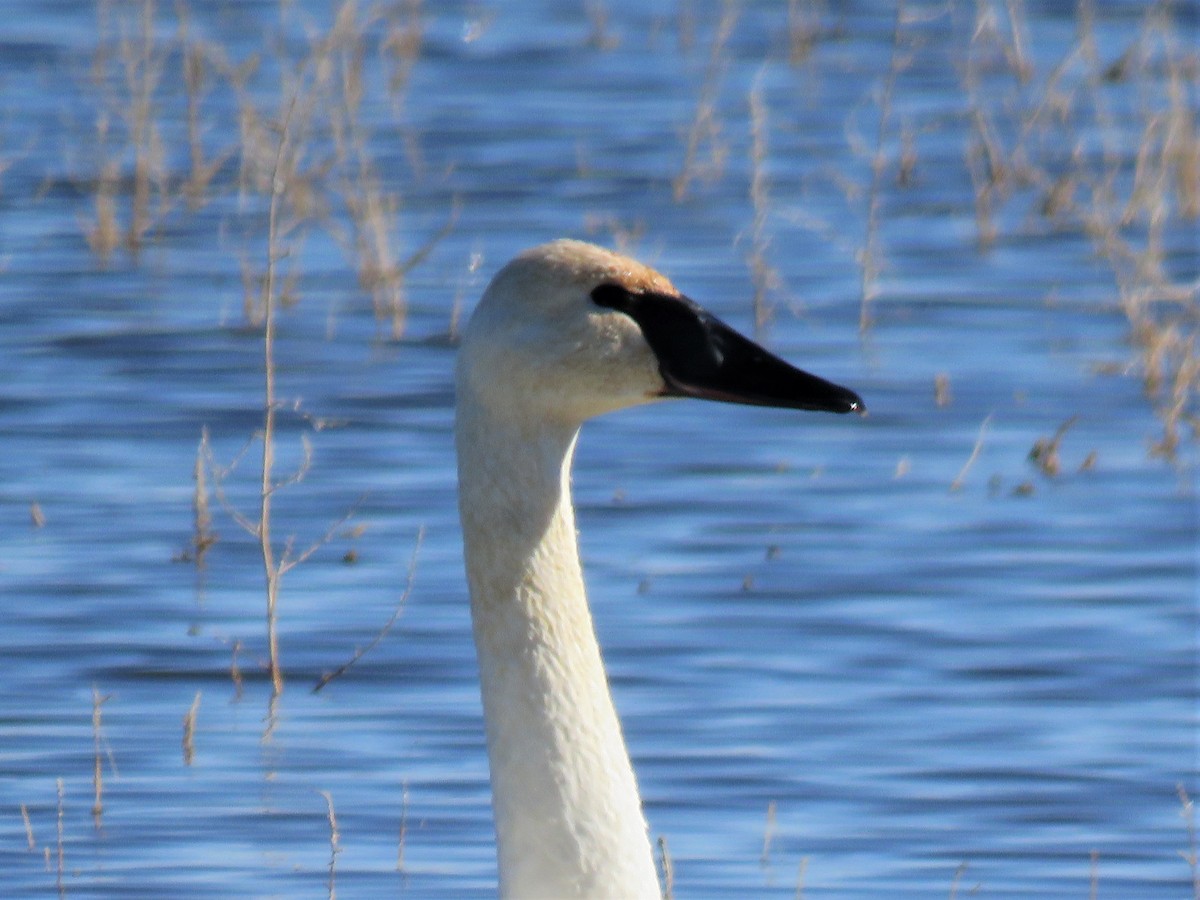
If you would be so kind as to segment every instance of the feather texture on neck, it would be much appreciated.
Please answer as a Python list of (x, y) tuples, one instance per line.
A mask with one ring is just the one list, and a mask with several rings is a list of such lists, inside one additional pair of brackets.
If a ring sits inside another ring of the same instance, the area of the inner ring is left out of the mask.
[(658, 886), (635, 780), (608, 686), (581, 577), (569, 475), (578, 427), (495, 416), (460, 395), (457, 429), (461, 513), (488, 742), (502, 897), (659, 897)]

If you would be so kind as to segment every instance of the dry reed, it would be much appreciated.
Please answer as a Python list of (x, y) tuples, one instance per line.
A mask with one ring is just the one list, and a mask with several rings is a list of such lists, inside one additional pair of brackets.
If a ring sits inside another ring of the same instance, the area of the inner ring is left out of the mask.
[(1011, 40), (1005, 37), (994, 7), (982, 2), (976, 5), (975, 17), (963, 77), (969, 113), (969, 133), (965, 151), (966, 167), (972, 181), (978, 248), (983, 251), (991, 247), (999, 234), (994, 214), (1011, 192), (1020, 164), (1021, 153), (1006, 154), (983, 84), (984, 72), (999, 68), (996, 57), (1008, 63), (1008, 71), (1013, 71), (1019, 81), (1029, 78), (1031, 66), (1024, 54), (1018, 7), (1010, 2), (1007, 8)]
[[(154, 29), (157, 12), (154, 0), (125, 4), (100, 0), (98, 7), (98, 38), (91, 76), (101, 95), (101, 110), (96, 120), (99, 173), (96, 180), (95, 219), (84, 227), (89, 246), (104, 262), (122, 244), (135, 258), (142, 249), (148, 234), (173, 203), (167, 183), (165, 146), (156, 116), (166, 52), (156, 39)], [(127, 197), (122, 197), (123, 180), (120, 161), (127, 151), (132, 160)], [(109, 147), (113, 121), (120, 121), (119, 150)], [(119, 198), (127, 203), (126, 225), (120, 225)]]
[[(306, 158), (305, 147), (315, 110), (320, 106), (321, 69), (330, 59), (331, 47), (339, 38), (338, 27), (354, 32), (353, 3), (347, 3), (340, 11), (335, 33), (324, 41), (286, 78), (291, 90), (275, 124), (264, 120), (253, 107), (242, 105), (243, 134), (252, 136), (256, 155), (244, 154), (243, 183), (263, 188), (267, 204), (267, 229), (265, 237), (265, 266), (260, 280), (250, 272), (249, 263), (242, 265), (247, 286), (247, 319), (260, 321), (262, 338), (263, 420), (256, 437), (261, 443), (257, 517), (252, 519), (238, 511), (227, 499), (222, 485), (250, 444), (226, 467), (213, 466), (215, 496), (239, 526), (256, 540), (265, 580), (266, 600), (267, 668), (272, 688), (265, 740), (273, 729), (275, 703), (284, 687), (278, 632), (279, 599), (283, 577), (329, 541), (350, 512), (302, 551), (294, 552), (294, 536), (277, 549), (272, 534), (275, 493), (304, 479), (312, 463), (313, 449), (307, 435), (300, 435), (302, 458), (290, 476), (276, 478), (275, 457), (280, 404), (276, 384), (275, 348), (278, 310), (293, 301), (298, 269), (295, 265), (300, 227), (321, 208), (311, 189), (327, 165)], [(294, 411), (317, 431), (326, 426), (325, 420), (302, 413), (297, 402)], [(240, 696), (241, 678), (236, 663), (237, 643), (230, 671)], [(263, 159), (267, 137), (272, 139), (268, 162)], [(292, 261), (292, 267), (281, 277), (280, 264)], [(347, 74), (344, 83), (354, 80)]]
[(796, 66), (808, 60), (820, 35), (820, 26), (825, 0), (805, 0), (803, 7), (801, 0), (788, 0), (787, 18), (788, 56), (791, 65)]
[(323, 790), (317, 791), (325, 800), (327, 808), (327, 817), (329, 826), (330, 858), (328, 866), (328, 879), (327, 884), (329, 900), (336, 900), (337, 895), (336, 886), (336, 865), (337, 857), (341, 851), (340, 840), (340, 832), (336, 816), (333, 800), (330, 792)]
[[(725, 49), (737, 21), (739, 13), (736, 0), (723, 0), (721, 15), (713, 37), (696, 108), (687, 136), (683, 162), (680, 171), (673, 181), (673, 194), (676, 202), (683, 202), (694, 179), (715, 180), (723, 170), (727, 151), (720, 139), (721, 125), (718, 113), (718, 102), (722, 76), (726, 68)], [(706, 146), (708, 153), (702, 162), (701, 153)]]
[(409, 793), (407, 781), (402, 783), (402, 801), (400, 821), (398, 829), (396, 865), (396, 872), (405, 874), (405, 852), (408, 827)]
[(203, 427), (197, 451), (193, 471), (194, 490), (193, 497), (193, 532), (192, 543), (195, 564), (199, 568), (203, 567), (206, 553), (216, 542), (217, 536), (212, 527), (212, 517), (209, 505), (209, 490), (207, 482), (207, 476), (212, 456), (208, 428)]
[(65, 871), (65, 797), (64, 780), (59, 776), (56, 780), (56, 794), (57, 798), (56, 817), (56, 889), (60, 898), (65, 897), (66, 893), (66, 887), (64, 879)]
[(934, 393), (936, 406), (940, 408), (944, 408), (952, 404), (953, 398), (949, 375), (946, 373), (939, 373), (935, 376), (934, 383)]
[[(409, 87), (412, 72), (421, 54), (424, 44), (423, 5), (422, 0), (402, 0), (385, 8), (385, 37), (381, 45), (382, 54), (389, 67), (387, 86), (395, 111), (400, 112)], [(410, 155), (410, 162), (416, 162), (419, 157)]]
[(231, 648), (230, 669), (230, 678), (234, 686), (235, 692), (235, 700), (240, 700), (242, 696), (244, 687), (242, 675), (238, 662), (238, 655), (242, 645), (241, 640), (234, 640)]
[(197, 691), (187, 713), (183, 719), (182, 749), (184, 766), (191, 766), (195, 757), (195, 738), (198, 714), (202, 695), (202, 691)]
[(277, 625), (277, 605), (282, 574), (282, 563), (277, 564), (271, 533), (273, 496), (276, 489), (273, 473), (274, 464), (276, 407), (274, 350), (276, 293), (276, 263), (283, 251), (279, 248), (280, 232), (281, 174), (289, 147), (291, 119), (298, 95), (293, 94), (282, 119), (273, 167), (271, 171), (267, 242), (267, 260), (263, 291), (263, 409), (260, 506), (256, 529), (266, 581), (267, 599), (266, 611), (269, 670), (273, 696), (283, 691), (283, 679), (279, 656)]
[(611, 50), (617, 47), (621, 41), (609, 30), (610, 11), (603, 0), (585, 0), (584, 7), (590, 28), (586, 42), (588, 46), (602, 50)]
[(695, 43), (696, 17), (693, 0), (681, 0), (676, 6), (676, 22), (677, 44), (679, 52), (684, 55), (690, 54)]
[(806, 875), (809, 862), (809, 857), (802, 857), (798, 866), (796, 883), (795, 900), (803, 900)]
[(880, 95), (875, 147), (871, 160), (871, 178), (867, 201), (866, 234), (860, 262), (861, 284), (859, 326), (860, 332), (868, 331), (873, 321), (871, 308), (878, 291), (876, 282), (882, 265), (880, 257), (879, 237), (883, 184), (883, 174), (887, 164), (886, 142), (889, 131), (896, 82), (907, 64), (901, 52), (902, 30), (905, 23), (906, 12), (903, 0), (898, 0), (895, 11), (889, 64)]
[(771, 846), (774, 838), (777, 825), (777, 811), (776, 802), (773, 800), (768, 803), (766, 814), (762, 847), (760, 855), (760, 866), (766, 868), (770, 863)]
[(188, 175), (182, 186), (182, 192), (190, 210), (195, 211), (206, 204), (213, 180), (217, 173), (237, 151), (237, 146), (228, 146), (209, 159), (205, 148), (202, 108), (216, 73), (223, 67), (227, 68), (221, 49), (201, 40), (193, 40), (190, 30), (187, 6), (178, 1), (175, 7), (178, 23), (181, 75), (186, 101), (185, 112), (186, 134), (189, 164)]
[(19, 807), (25, 832), (27, 847), (30, 852), (36, 852), (37, 848), (37, 844), (34, 835), (31, 821), (26, 804), (20, 803)]
[(405, 587), (399, 600), (389, 619), (370, 641), (362, 647), (355, 650), (347, 661), (331, 672), (323, 674), (314, 685), (312, 692), (317, 693), (329, 683), (344, 674), (364, 656), (378, 645), (399, 618), (407, 604), (413, 587), (418, 556), (424, 537), (424, 525), (418, 529), (408, 568)]
[(749, 263), (754, 292), (753, 301), (755, 332), (760, 335), (770, 321), (773, 311), (769, 301), (769, 293), (779, 288), (782, 278), (768, 260), (770, 240), (767, 230), (770, 202), (766, 173), (767, 141), (767, 110), (762, 94), (762, 79), (766, 69), (761, 69), (755, 79), (749, 95), (751, 130), (751, 147), (750, 162), (751, 178), (749, 191), (753, 212), (750, 236), (751, 244)]
[(670, 854), (666, 835), (660, 835), (657, 840), (659, 872), (661, 881), (661, 892), (662, 900), (673, 900), (674, 894), (674, 873), (673, 864)]
[(1078, 416), (1072, 416), (1058, 427), (1054, 435), (1049, 438), (1039, 438), (1030, 450), (1029, 458), (1043, 474), (1049, 477), (1057, 476), (1061, 470), (1061, 461), (1059, 455), (1059, 449), (1066, 434), (1078, 421)]
[[(1196, 341), (1200, 290), (1194, 282), (1172, 281), (1166, 264), (1167, 238), (1196, 217), (1200, 180), (1200, 142), (1194, 122), (1196, 54), (1179, 51), (1170, 5), (1152, 4), (1124, 52), (1110, 65), (1100, 59), (1096, 5), (1090, 0), (1076, 5), (1076, 40), (1058, 63), (1041, 75), (1031, 60), (1024, 6), (1017, 0), (998, 2), (977, 2), (962, 80), (967, 99), (965, 164), (973, 184), (978, 246), (986, 249), (1002, 236), (1001, 214), (1017, 200), (1029, 203), (1039, 218), (1057, 230), (1077, 230), (1091, 239), (1099, 257), (1110, 266), (1121, 309), (1126, 315), (1148, 397), (1163, 426), (1162, 436), (1151, 445), (1151, 453), (1175, 460), (1187, 427), (1194, 438), (1200, 430), (1195, 404), (1200, 380)], [(1132, 156), (1125, 149), (1132, 138), (1136, 143)]]
[(1200, 900), (1200, 853), (1198, 849), (1197, 830), (1194, 804), (1187, 793), (1182, 783), (1177, 786), (1177, 795), (1181, 803), (1180, 816), (1185, 824), (1187, 835), (1187, 849), (1179, 853), (1189, 867), (1193, 894), (1193, 900)]
[(981, 423), (975, 443), (968, 458), (950, 485), (950, 492), (956, 492), (961, 490), (965, 483), (966, 476), (977, 460), (982, 450), (985, 436), (993, 415), (989, 414)]
[(949, 900), (956, 900), (962, 879), (968, 868), (968, 863), (962, 862), (956, 869), (952, 879), (949, 894)]
[(406, 303), (402, 272), (393, 250), (399, 243), (395, 229), (400, 197), (382, 189), (381, 180), (369, 150), (370, 135), (360, 115), (365, 92), (363, 78), (365, 39), (358, 21), (356, 3), (345, 3), (339, 8), (333, 30), (313, 54), (318, 58), (327, 58), (332, 84), (326, 86), (337, 99), (331, 109), (330, 121), (342, 182), (340, 190), (353, 227), (351, 256), (357, 261), (359, 285), (371, 294), (377, 320), (389, 321), (393, 338), (399, 338), (403, 333), (406, 316)]
[(155, 99), (163, 64), (154, 36), (155, 0), (143, 0), (143, 8), (139, 16), (137, 34), (123, 33), (120, 40), (120, 53), (128, 96), (126, 127), (134, 150), (133, 179), (130, 220), (125, 240), (130, 251), (136, 254), (140, 249), (152, 225), (151, 199), (156, 189), (161, 201), (166, 202), (164, 149), (155, 116)]
[(91, 810), (95, 828), (100, 830), (104, 808), (103, 799), (103, 758), (107, 756), (111, 772), (116, 776), (116, 767), (112, 752), (103, 736), (102, 729), (102, 707), (113, 695), (101, 695), (97, 687), (93, 684), (92, 693), (93, 766), (93, 784), (94, 802)]
[[(102, 261), (107, 262), (120, 243), (119, 228), (117, 217), (117, 193), (119, 174), (119, 166), (115, 160), (108, 160), (102, 163), (100, 173), (96, 181), (96, 191), (94, 199), (95, 213), (94, 221), (84, 226), (86, 240), (90, 248)], [(107, 118), (102, 115), (97, 118), (97, 143), (101, 148), (105, 145), (107, 130)]]

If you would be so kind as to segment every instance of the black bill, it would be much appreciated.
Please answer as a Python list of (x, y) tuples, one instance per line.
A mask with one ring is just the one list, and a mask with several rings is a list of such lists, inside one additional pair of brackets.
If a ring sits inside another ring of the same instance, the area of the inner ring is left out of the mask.
[(866, 408), (857, 393), (792, 366), (722, 322), (687, 297), (653, 293), (636, 293), (611, 282), (596, 287), (590, 296), (597, 305), (625, 312), (637, 322), (659, 361), (660, 372), (667, 387), (662, 396), (691, 397), (725, 402), (840, 413), (856, 412), (865, 416)]

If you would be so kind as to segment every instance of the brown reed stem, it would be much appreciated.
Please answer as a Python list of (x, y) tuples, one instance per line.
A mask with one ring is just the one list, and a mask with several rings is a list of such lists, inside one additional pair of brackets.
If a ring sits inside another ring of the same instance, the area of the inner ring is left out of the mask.
[(397, 850), (396, 871), (403, 874), (405, 866), (405, 852), (408, 822), (409, 794), (408, 784), (406, 780), (402, 785), (402, 804), (400, 822), (398, 832)]
[(143, 0), (137, 13), (139, 30), (135, 38), (124, 32), (120, 41), (120, 52), (129, 104), (125, 116), (133, 152), (133, 186), (130, 219), (125, 238), (126, 247), (136, 257), (152, 225), (151, 200), (154, 187), (158, 184), (160, 200), (165, 207), (166, 199), (161, 186), (163, 178), (163, 152), (160, 135), (154, 120), (154, 99), (161, 73), (162, 59), (156, 52), (155, 24), (156, 14), (155, 0)]
[(879, 221), (882, 198), (883, 173), (887, 162), (885, 143), (891, 116), (892, 99), (896, 82), (903, 65), (901, 54), (901, 34), (905, 13), (904, 0), (897, 0), (892, 38), (891, 56), (881, 95), (875, 149), (871, 164), (872, 177), (868, 198), (868, 204), (865, 245), (862, 253), (860, 314), (859, 325), (860, 332), (866, 332), (874, 322), (870, 309), (877, 292), (876, 281), (879, 271)]
[(1073, 415), (1060, 425), (1053, 436), (1049, 439), (1043, 438), (1037, 439), (1029, 454), (1029, 459), (1036, 465), (1042, 473), (1050, 477), (1058, 475), (1061, 469), (1061, 462), (1059, 456), (1059, 449), (1066, 434), (1078, 421), (1078, 416)]
[(1180, 815), (1184, 821), (1187, 832), (1187, 850), (1181, 853), (1190, 870), (1193, 893), (1193, 900), (1200, 900), (1200, 855), (1198, 851), (1197, 830), (1194, 804), (1181, 782), (1177, 786), (1177, 792), (1181, 805)]
[(389, 619), (369, 643), (355, 651), (347, 661), (331, 672), (322, 675), (312, 689), (312, 693), (317, 693), (329, 683), (342, 675), (370, 651), (376, 647), (398, 619), (406, 605), (414, 584), (417, 560), (424, 537), (425, 530), (423, 524), (418, 530), (408, 568), (405, 587), (401, 596)]
[(985, 435), (992, 418), (990, 413), (982, 422), (974, 445), (971, 453), (950, 486), (950, 492), (957, 492), (964, 486), (966, 475), (973, 466), (982, 450)]
[(102, 706), (112, 695), (101, 696), (96, 685), (92, 685), (92, 720), (94, 751), (93, 760), (93, 776), (94, 802), (91, 810), (95, 827), (98, 831), (102, 824), (103, 807), (103, 769), (102, 752), (104, 744), (102, 734)]
[(772, 800), (768, 804), (766, 815), (766, 822), (764, 828), (763, 843), (760, 855), (760, 866), (767, 867), (770, 862), (770, 852), (777, 825), (777, 808), (776, 801)]
[[(714, 177), (720, 173), (724, 163), (724, 148), (719, 144), (720, 124), (717, 118), (717, 105), (721, 76), (725, 68), (724, 51), (738, 18), (737, 0), (724, 0), (720, 19), (713, 38), (695, 114), (689, 129), (681, 171), (673, 181), (673, 194), (676, 202), (681, 202), (686, 196), (691, 182), (699, 176)], [(707, 142), (709, 149), (709, 158), (706, 165), (701, 166), (697, 159), (701, 146)]]
[(212, 528), (212, 517), (209, 505), (209, 491), (207, 483), (208, 466), (211, 455), (208, 427), (203, 426), (194, 464), (193, 476), (195, 485), (193, 499), (193, 544), (195, 565), (199, 568), (203, 568), (205, 555), (218, 538)]
[(968, 863), (962, 862), (956, 869), (953, 877), (949, 895), (949, 900), (957, 900), (958, 892), (962, 879), (968, 868)]
[(66, 894), (64, 878), (65, 866), (64, 809), (65, 805), (64, 792), (64, 782), (61, 777), (56, 779), (57, 808), (56, 829), (56, 889), (60, 898), (64, 898)]
[(762, 80), (765, 69), (761, 69), (755, 79), (749, 94), (749, 104), (751, 123), (751, 172), (750, 195), (753, 211), (751, 231), (750, 271), (754, 290), (753, 303), (756, 335), (760, 335), (770, 320), (773, 312), (769, 303), (768, 293), (779, 286), (780, 276), (767, 260), (770, 241), (767, 231), (770, 202), (766, 175), (767, 137), (767, 110), (762, 94)]
[(327, 806), (327, 816), (330, 829), (330, 858), (328, 870), (329, 874), (327, 883), (329, 900), (336, 900), (337, 895), (336, 886), (336, 864), (337, 856), (341, 852), (340, 841), (340, 834), (332, 797), (329, 791), (319, 790), (318, 793), (324, 798)]
[(195, 752), (195, 735), (199, 708), (202, 696), (202, 692), (198, 690), (188, 711), (185, 715), (183, 721), (183, 734), (182, 741), (183, 759), (185, 766), (191, 766), (194, 760)]
[(26, 804), (20, 803), (20, 809), (26, 837), (28, 850), (35, 853), (37, 849), (37, 844), (34, 835), (31, 821)]
[(243, 680), (240, 668), (238, 664), (238, 655), (242, 645), (241, 640), (234, 640), (231, 649), (230, 676), (235, 688), (235, 700), (240, 700), (243, 693)]
[(298, 96), (294, 92), (284, 114), (270, 178), (270, 198), (268, 214), (267, 262), (264, 283), (263, 355), (264, 359), (264, 409), (259, 523), (257, 528), (267, 588), (267, 627), (269, 670), (274, 697), (281, 694), (284, 686), (279, 657), (277, 625), (277, 606), (282, 575), (281, 568), (276, 562), (271, 536), (274, 450), (276, 407), (274, 349), (275, 334), (276, 262), (285, 255), (279, 250), (280, 231), (279, 210), (283, 187), (281, 175), (290, 136), (291, 118)]
[(671, 858), (666, 837), (661, 834), (657, 840), (661, 881), (661, 892), (662, 900), (673, 900), (674, 880), (673, 864)]
[(788, 0), (787, 23), (789, 62), (792, 66), (798, 66), (809, 58), (820, 34), (821, 4), (815, 0), (807, 0), (807, 10), (801, 11), (801, 0)]

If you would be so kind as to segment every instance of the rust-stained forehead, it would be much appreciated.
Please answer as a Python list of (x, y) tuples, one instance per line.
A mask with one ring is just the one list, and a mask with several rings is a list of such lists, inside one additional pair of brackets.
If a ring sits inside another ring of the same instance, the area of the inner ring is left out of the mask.
[(536, 268), (564, 283), (575, 283), (588, 290), (602, 283), (616, 283), (633, 292), (654, 292), (677, 296), (679, 292), (665, 276), (635, 260), (589, 243), (571, 240), (559, 240), (524, 251), (514, 262)]

